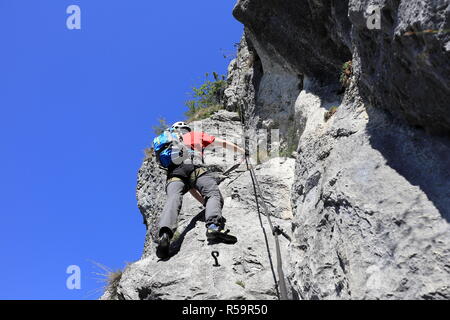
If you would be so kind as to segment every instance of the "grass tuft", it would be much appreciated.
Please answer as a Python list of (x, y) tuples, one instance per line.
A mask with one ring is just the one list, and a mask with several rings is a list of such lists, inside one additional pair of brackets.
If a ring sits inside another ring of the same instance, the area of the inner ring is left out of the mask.
[(222, 105), (211, 105), (213, 106), (204, 107), (200, 108), (192, 114), (189, 118), (187, 122), (191, 122), (205, 119), (210, 117), (215, 113), (220, 110), (224, 108)]
[(338, 108), (337, 106), (335, 106), (331, 107), (324, 115), (324, 117), (325, 123), (327, 121), (337, 112)]
[(351, 78), (353, 74), (353, 70), (352, 61), (349, 61), (343, 64), (341, 73), (340, 78), (340, 83), (341, 83), (343, 87), (348, 88), (351, 82)]
[(97, 292), (101, 290), (104, 292), (108, 291), (112, 293), (111, 294), (113, 299), (118, 299), (118, 293), (117, 291), (122, 277), (123, 271), (119, 269), (118, 270), (114, 270), (98, 262), (92, 261), (90, 262), (102, 270), (102, 272), (94, 272), (95, 276), (96, 275), (101, 277), (96, 279), (105, 284), (100, 288), (96, 289)]
[(185, 104), (188, 110), (185, 114), (188, 118), (189, 122), (197, 120), (201, 120), (207, 118), (220, 109), (223, 109), (224, 99), (224, 92), (227, 86), (227, 82), (224, 75), (221, 76), (215, 72), (212, 72), (213, 80), (209, 80), (210, 74), (206, 72), (205, 81), (200, 87), (192, 87), (191, 99), (185, 102)]

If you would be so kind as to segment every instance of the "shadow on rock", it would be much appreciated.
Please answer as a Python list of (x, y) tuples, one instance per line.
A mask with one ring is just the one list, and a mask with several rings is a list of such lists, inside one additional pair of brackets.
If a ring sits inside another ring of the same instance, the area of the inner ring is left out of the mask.
[(164, 261), (165, 261), (176, 255), (180, 250), (184, 241), (185, 237), (189, 231), (190, 231), (195, 228), (197, 222), (205, 222), (205, 210), (201, 210), (196, 216), (192, 218), (190, 222), (183, 231), (177, 239), (171, 243), (170, 248), (169, 254), (169, 258), (165, 259)]
[(403, 124), (400, 120), (386, 119), (389, 115), (372, 108), (366, 108), (369, 115), (369, 123), (367, 129), (370, 136), (370, 143), (372, 147), (381, 153), (386, 160), (388, 166), (395, 170), (407, 180), (412, 185), (418, 186), (424, 192), (440, 213), (443, 218), (448, 222), (450, 221), (450, 168), (449, 164), (450, 154), (450, 142), (444, 137), (433, 136), (429, 134), (422, 129), (409, 127)]
[(219, 239), (217, 240), (208, 240), (207, 243), (209, 245), (222, 244), (233, 245), (237, 243), (238, 242), (237, 238), (236, 240), (227, 240)]

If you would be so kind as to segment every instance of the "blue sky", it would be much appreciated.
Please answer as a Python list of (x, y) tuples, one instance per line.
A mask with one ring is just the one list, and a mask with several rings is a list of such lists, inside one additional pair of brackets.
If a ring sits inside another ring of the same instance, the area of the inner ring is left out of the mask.
[[(88, 260), (97, 261), (113, 269), (123, 268), (126, 263), (139, 259), (143, 246), (145, 230), (135, 199), (136, 174), (143, 158), (143, 150), (151, 144), (153, 126), (160, 115), (172, 122), (184, 116), (184, 104), (191, 86), (200, 84), (206, 72), (226, 73), (228, 62), (222, 55), (234, 52), (234, 44), (240, 40), (243, 28), (231, 15), (234, 1), (197, 0), (193, 1), (103, 0), (0, 0), (0, 144), (1, 148), (0, 167), (0, 262), (0, 299), (95, 299), (100, 295), (90, 293), (101, 286), (93, 272), (101, 271)], [(67, 30), (66, 25), (66, 9), (71, 3), (81, 7), (81, 30)], [(77, 264), (81, 269), (81, 290), (66, 289), (66, 267)]]

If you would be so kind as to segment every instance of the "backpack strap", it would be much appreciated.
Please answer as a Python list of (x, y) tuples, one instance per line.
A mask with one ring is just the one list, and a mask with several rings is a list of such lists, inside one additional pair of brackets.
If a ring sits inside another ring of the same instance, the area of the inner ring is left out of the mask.
[[(185, 144), (183, 140), (183, 136), (180, 129), (176, 130), (171, 131), (174, 132), (178, 135), (179, 139), (180, 140), (176, 142), (182, 144), (186, 149), (190, 151), (190, 159), (192, 164), (194, 164), (195, 152), (196, 152), (194, 148), (192, 146), (188, 145)], [(202, 163), (204, 163), (203, 156), (203, 151), (202, 154)]]

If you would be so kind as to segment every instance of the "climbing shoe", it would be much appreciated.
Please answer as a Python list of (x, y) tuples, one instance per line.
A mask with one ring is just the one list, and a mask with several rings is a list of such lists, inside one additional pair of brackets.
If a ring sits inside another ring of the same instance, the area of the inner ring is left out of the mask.
[(233, 244), (237, 242), (237, 238), (236, 237), (229, 234), (229, 230), (224, 230), (220, 227), (214, 224), (210, 224), (207, 228), (206, 234), (208, 242), (211, 242), (216, 243), (220, 242), (228, 244)]
[(168, 233), (164, 232), (160, 237), (158, 241), (158, 245), (156, 250), (156, 254), (158, 258), (163, 259), (169, 257), (170, 238)]

